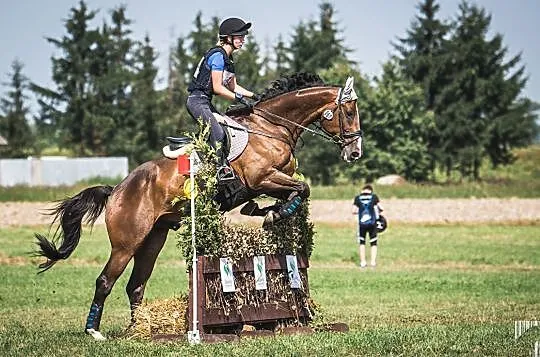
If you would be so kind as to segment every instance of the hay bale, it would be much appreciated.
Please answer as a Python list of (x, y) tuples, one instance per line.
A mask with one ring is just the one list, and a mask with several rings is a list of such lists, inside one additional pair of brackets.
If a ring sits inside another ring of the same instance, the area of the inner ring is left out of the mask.
[(391, 185), (389, 186), (397, 185), (401, 185), (406, 183), (406, 179), (399, 175), (389, 175), (383, 176), (377, 179), (375, 183), (378, 185)]
[(188, 299), (187, 295), (161, 300), (155, 300), (150, 302), (146, 301), (134, 310), (134, 315), (135, 323), (130, 329), (127, 334), (128, 338), (151, 339), (153, 335), (160, 334), (169, 334), (178, 335), (186, 333), (187, 329), (187, 321)]

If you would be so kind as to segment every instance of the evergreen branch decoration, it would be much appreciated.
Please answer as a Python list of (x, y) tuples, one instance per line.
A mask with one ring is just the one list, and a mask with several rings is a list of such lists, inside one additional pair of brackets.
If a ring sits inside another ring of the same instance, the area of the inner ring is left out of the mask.
[[(198, 152), (202, 162), (195, 179), (199, 189), (199, 193), (195, 200), (195, 232), (197, 255), (203, 255), (213, 257), (229, 257), (233, 262), (243, 258), (257, 255), (278, 254), (301, 254), (309, 257), (312, 251), (314, 230), (313, 225), (309, 220), (308, 200), (301, 205), (295, 215), (285, 220), (277, 222), (269, 230), (245, 225), (237, 225), (225, 224), (225, 220), (218, 208), (218, 204), (213, 199), (217, 186), (215, 162), (215, 150), (207, 144), (207, 136), (209, 132), (209, 126), (200, 124), (201, 129), (197, 135), (189, 135), (193, 140), (194, 150)], [(189, 269), (192, 263), (191, 226), (191, 217), (187, 215), (180, 220), (180, 228), (177, 234), (177, 244), (181, 250), (186, 261)], [(189, 201), (184, 212), (190, 212)]]

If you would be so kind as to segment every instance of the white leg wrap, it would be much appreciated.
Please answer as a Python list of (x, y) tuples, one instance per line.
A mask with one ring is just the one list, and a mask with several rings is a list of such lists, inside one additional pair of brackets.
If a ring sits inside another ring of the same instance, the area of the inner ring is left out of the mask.
[(106, 340), (106, 336), (105, 338), (101, 333), (102, 332), (97, 331), (94, 329), (86, 329), (86, 333), (87, 333), (92, 336), (95, 340), (99, 341), (103, 341)]

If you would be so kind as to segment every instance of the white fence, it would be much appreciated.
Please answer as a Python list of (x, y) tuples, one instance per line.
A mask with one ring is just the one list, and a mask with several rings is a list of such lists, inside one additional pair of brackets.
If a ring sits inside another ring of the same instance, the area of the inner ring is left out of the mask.
[(107, 177), (114, 178), (127, 176), (128, 172), (128, 161), (126, 157), (86, 158), (42, 157), (40, 158), (16, 159), (0, 159), (0, 186), (28, 185), (29, 186), (48, 186), (71, 185), (78, 181), (95, 177)]

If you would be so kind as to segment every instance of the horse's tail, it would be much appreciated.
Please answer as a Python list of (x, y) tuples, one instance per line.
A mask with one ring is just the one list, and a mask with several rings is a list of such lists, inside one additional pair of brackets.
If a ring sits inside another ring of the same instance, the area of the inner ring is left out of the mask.
[[(113, 187), (108, 185), (87, 188), (76, 195), (60, 201), (50, 214), (54, 216), (53, 225), (58, 219), (60, 225), (55, 232), (51, 240), (49, 240), (43, 235), (35, 233), (39, 249), (33, 255), (46, 257), (47, 261), (39, 265), (40, 273), (49, 269), (59, 260), (68, 258), (78, 245), (81, 233), (81, 224), (84, 216), (86, 215), (85, 222), (92, 226), (105, 207), (108, 197), (112, 194)], [(61, 238), (61, 246), (57, 248), (57, 244)]]

